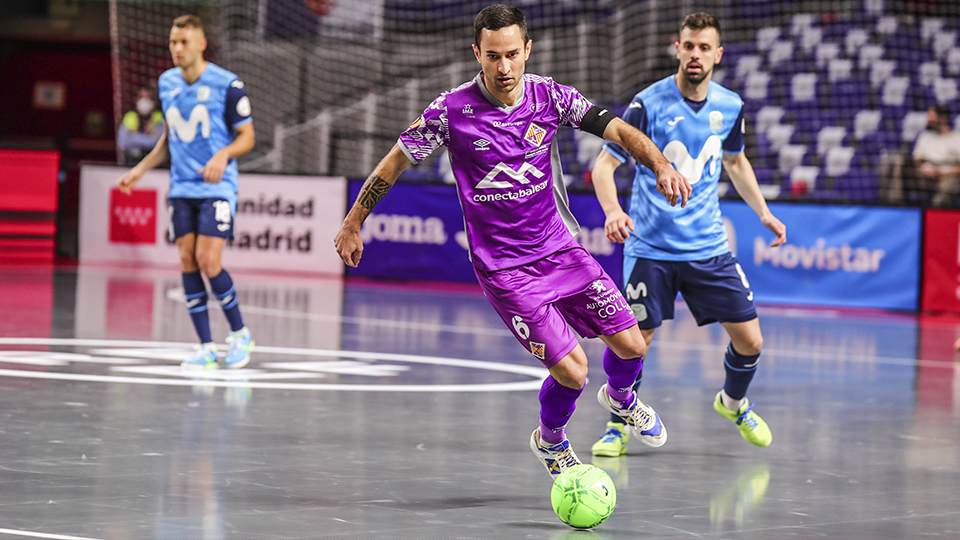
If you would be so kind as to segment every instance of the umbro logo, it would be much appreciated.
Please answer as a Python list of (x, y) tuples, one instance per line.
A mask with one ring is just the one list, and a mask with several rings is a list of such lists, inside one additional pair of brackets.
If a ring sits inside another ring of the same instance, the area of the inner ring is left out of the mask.
[(636, 108), (637, 109), (643, 108), (643, 104), (638, 102), (631, 102), (628, 108), (632, 109)]
[(674, 126), (686, 117), (682, 116), (678, 116), (673, 119), (674, 120), (667, 121), (667, 123), (670, 127)]
[(490, 150), (490, 146), (491, 142), (484, 139), (480, 139), (473, 142), (476, 151), (481, 151)]
[(222, 223), (217, 225), (217, 229), (222, 232), (226, 231), (230, 228), (230, 224), (228, 223)]

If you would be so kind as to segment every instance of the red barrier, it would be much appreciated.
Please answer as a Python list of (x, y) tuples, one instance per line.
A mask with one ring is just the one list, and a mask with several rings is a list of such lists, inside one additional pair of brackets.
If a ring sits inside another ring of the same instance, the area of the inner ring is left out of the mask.
[(55, 252), (56, 214), (58, 207), (58, 176), (60, 156), (56, 151), (16, 150), (0, 149), (0, 263), (16, 265), (41, 263), (52, 264)]
[(927, 210), (925, 214), (923, 261), (923, 292), (921, 308), (925, 311), (941, 311), (960, 312), (960, 211), (952, 210)]

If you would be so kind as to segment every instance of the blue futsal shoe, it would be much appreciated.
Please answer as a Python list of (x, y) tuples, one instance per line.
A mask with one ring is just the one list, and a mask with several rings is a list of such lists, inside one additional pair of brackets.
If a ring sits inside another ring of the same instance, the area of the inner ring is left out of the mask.
[(530, 448), (547, 470), (549, 474), (554, 477), (566, 469), (582, 463), (575, 453), (570, 445), (569, 440), (565, 440), (560, 443), (550, 446), (542, 446), (540, 436), (540, 428), (536, 428), (533, 432), (530, 439)]
[(599, 402), (605, 409), (614, 414), (621, 417), (630, 428), (634, 436), (642, 443), (651, 447), (661, 447), (667, 440), (667, 431), (653, 408), (645, 404), (635, 396), (633, 402), (630, 407), (622, 408), (617, 401), (609, 396), (606, 383), (600, 389), (597, 396)]
[(237, 369), (245, 367), (250, 362), (250, 354), (255, 344), (248, 329), (245, 326), (242, 330), (235, 332), (231, 332), (227, 338), (228, 351), (224, 360), (224, 367), (231, 369)]
[(181, 363), (181, 369), (186, 370), (210, 370), (218, 368), (218, 351), (216, 346), (212, 343), (208, 343), (196, 348), (195, 352), (191, 356)]

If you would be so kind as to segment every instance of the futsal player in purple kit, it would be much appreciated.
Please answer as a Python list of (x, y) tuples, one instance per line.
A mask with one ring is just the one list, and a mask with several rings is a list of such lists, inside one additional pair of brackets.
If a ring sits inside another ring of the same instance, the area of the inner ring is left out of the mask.
[(550, 371), (540, 390), (540, 425), (531, 433), (530, 448), (552, 476), (580, 462), (564, 431), (586, 381), (588, 360), (576, 337), (599, 337), (616, 355), (603, 358), (607, 381), (598, 396), (604, 408), (625, 418), (636, 435), (665, 442), (667, 434), (655, 411), (636, 398), (632, 388), (648, 347), (622, 294), (600, 265), (574, 239), (580, 228), (568, 209), (554, 136), (561, 125), (580, 129), (616, 143), (657, 174), (657, 188), (671, 205), (685, 205), (692, 188), (645, 135), (607, 111), (590, 103), (574, 88), (523, 71), (532, 49), (523, 12), (512, 6), (497, 3), (484, 9), (476, 16), (474, 53), (483, 70), (474, 79), (440, 95), (400, 136), (397, 143), (368, 178), (333, 241), (338, 253), (347, 266), (357, 266), (362, 255), (361, 225), (408, 164), (421, 162), (440, 146), (447, 146), (463, 212), (471, 260), (483, 292), (520, 343)]

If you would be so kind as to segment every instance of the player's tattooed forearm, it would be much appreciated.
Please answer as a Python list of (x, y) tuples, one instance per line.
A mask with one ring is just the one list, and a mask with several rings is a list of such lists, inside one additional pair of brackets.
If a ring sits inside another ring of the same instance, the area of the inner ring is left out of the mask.
[(381, 201), (393, 185), (378, 176), (372, 175), (365, 183), (358, 197), (358, 203), (368, 210), (371, 210)]

